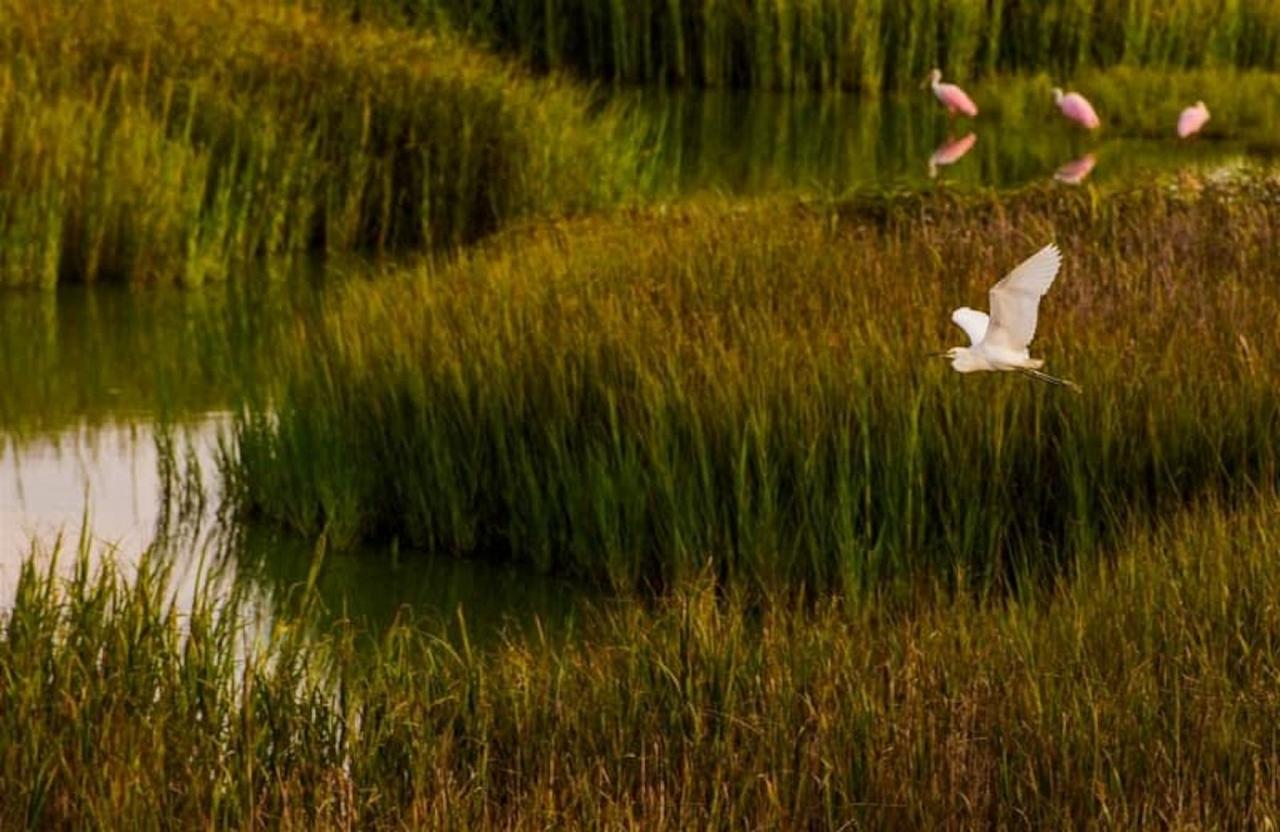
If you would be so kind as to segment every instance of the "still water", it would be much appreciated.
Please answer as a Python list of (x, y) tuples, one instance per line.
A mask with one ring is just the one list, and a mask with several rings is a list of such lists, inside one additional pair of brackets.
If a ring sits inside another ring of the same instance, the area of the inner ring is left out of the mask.
[[(379, 625), (406, 608), (448, 633), (462, 616), (471, 635), (497, 632), (498, 626), (572, 629), (585, 599), (579, 588), (508, 566), (389, 550), (336, 551), (293, 538), (281, 531), (242, 525), (220, 513), (220, 464), (237, 399), (245, 389), (261, 390), (272, 384), (274, 347), (323, 309), (333, 277), (293, 280), (243, 279), (195, 290), (72, 287), (46, 293), (0, 291), (0, 610), (9, 603), (19, 563), (34, 549), (49, 550), (61, 535), (65, 557), (84, 533), (95, 553), (110, 551), (127, 566), (152, 545), (172, 562), (176, 583), (189, 587), (213, 565), (255, 594), (266, 606), (287, 603), (298, 587), (313, 579), (331, 613)], [(712, 190), (738, 194), (796, 191), (836, 194), (859, 188), (1015, 187), (1039, 181), (1053, 187), (1084, 187), (1185, 171), (1217, 170), (1266, 159), (1267, 149), (1233, 142), (1095, 138), (1057, 123), (1006, 129), (996, 120), (950, 123), (925, 96), (907, 101), (711, 93), (641, 96), (635, 105), (644, 118), (643, 189), (658, 195)]]
[(1168, 138), (1122, 138), (1103, 131), (1093, 136), (1067, 123), (1048, 106), (1043, 113), (1004, 120), (997, 113), (974, 120), (950, 120), (930, 95), (870, 100), (846, 96), (794, 96), (738, 92), (709, 92), (695, 95), (645, 92), (627, 103), (644, 127), (642, 175), (652, 192), (667, 194), (706, 190), (743, 194), (798, 190), (837, 195), (860, 188), (926, 188), (948, 186), (1011, 188), (1040, 182), (1067, 185), (1123, 182), (1191, 168), (1212, 168), (1271, 157), (1280, 147), (1280, 132), (1275, 143), (1174, 138), (1171, 123)]

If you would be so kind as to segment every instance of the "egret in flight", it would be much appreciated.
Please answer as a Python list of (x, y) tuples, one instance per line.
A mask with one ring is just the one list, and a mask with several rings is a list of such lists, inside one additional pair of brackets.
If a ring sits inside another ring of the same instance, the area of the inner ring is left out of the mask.
[(966, 307), (957, 308), (952, 314), (951, 320), (966, 332), (971, 342), (969, 347), (954, 347), (938, 356), (950, 359), (954, 369), (961, 373), (985, 371), (1017, 371), (1049, 383), (1079, 391), (1080, 387), (1073, 382), (1051, 376), (1041, 371), (1043, 360), (1030, 358), (1028, 348), (1035, 335), (1040, 300), (1052, 284), (1061, 265), (1061, 253), (1055, 244), (1049, 244), (1015, 268), (989, 290), (991, 315)]

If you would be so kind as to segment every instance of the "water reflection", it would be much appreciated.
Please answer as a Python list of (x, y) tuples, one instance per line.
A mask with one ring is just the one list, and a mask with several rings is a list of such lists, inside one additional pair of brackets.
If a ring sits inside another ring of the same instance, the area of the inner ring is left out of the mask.
[(965, 136), (957, 139), (949, 139), (937, 147), (931, 155), (928, 162), (929, 178), (936, 178), (938, 174), (938, 168), (952, 165), (965, 156), (972, 148), (977, 141), (977, 133), (971, 132)]
[(7, 291), (0, 295), (0, 435), (44, 434), (47, 438), (62, 429), (81, 424), (127, 424), (165, 413), (177, 419), (225, 408), (241, 388), (258, 385), (270, 372), (269, 360), (299, 318), (312, 312), (320, 297), (303, 281), (280, 282), (251, 279), (193, 290), (150, 286), (137, 288), (72, 286), (52, 292)]
[[(641, 178), (648, 192), (668, 197), (706, 189), (746, 195), (794, 189), (834, 195), (863, 187), (930, 188), (931, 174), (944, 164), (925, 165), (948, 144), (948, 118), (928, 96), (865, 99), (836, 95), (777, 95), (726, 91), (625, 93), (624, 97), (642, 138)], [(1106, 165), (1089, 175), (1095, 180), (1126, 183), (1185, 168), (1214, 167), (1249, 159), (1269, 149), (1232, 141), (1185, 143), (1170, 140), (1106, 137), (1101, 140), (1065, 129), (1054, 121), (1010, 109), (1007, 115), (995, 108), (972, 123), (974, 146), (966, 150), (965, 163), (947, 170), (946, 178), (952, 185), (1004, 188), (1045, 181), (1054, 175), (1064, 159), (1080, 159), (1087, 153), (1106, 157)]]
[(91, 564), (108, 556), (127, 578), (133, 574), (147, 548), (154, 549), (172, 568), (173, 589), (180, 609), (187, 608), (201, 579), (214, 575), (228, 587), (235, 581), (261, 617), (294, 603), (302, 586), (313, 586), (326, 612), (379, 630), (408, 607), (416, 621), (445, 635), (457, 636), (465, 619), (468, 637), (482, 643), (501, 632), (535, 628), (554, 638), (573, 630), (586, 596), (581, 588), (510, 565), (455, 558), (430, 558), (423, 553), (382, 548), (329, 550), (275, 529), (227, 522), (219, 514), (221, 492), (217, 466), (220, 437), (230, 425), (230, 415), (216, 412), (164, 430), (149, 422), (79, 426), (7, 443), (0, 457), (0, 610), (10, 605), (22, 562), (35, 550), (49, 557), (61, 539), (57, 565), (60, 574), (71, 574), (82, 533)]
[(1097, 160), (1095, 154), (1090, 153), (1060, 166), (1054, 174), (1054, 180), (1067, 184), (1077, 185), (1087, 178), (1094, 168)]
[(464, 623), (469, 639), (483, 641), (503, 633), (539, 631), (550, 638), (560, 638), (574, 630), (589, 595), (582, 587), (562, 579), (541, 575), (521, 566), (448, 556), (440, 557), (388, 547), (335, 550), (303, 540), (274, 528), (248, 526), (238, 528), (226, 545), (241, 575), (266, 594), (269, 606), (275, 610), (296, 602), (299, 589), (308, 585), (316, 590), (327, 614), (357, 621), (377, 631), (406, 613), (436, 632), (457, 638)]

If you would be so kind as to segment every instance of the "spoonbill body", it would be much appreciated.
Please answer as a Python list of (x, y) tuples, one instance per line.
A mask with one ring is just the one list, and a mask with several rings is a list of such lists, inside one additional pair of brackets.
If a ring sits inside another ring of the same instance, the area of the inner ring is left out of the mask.
[(976, 117), (979, 109), (969, 96), (958, 85), (947, 83), (941, 83), (942, 71), (936, 68), (931, 71), (929, 82), (930, 86), (938, 100), (946, 107), (950, 116), (954, 116), (959, 113), (971, 118)]
[(1096, 155), (1089, 153), (1084, 156), (1066, 163), (1059, 167), (1054, 174), (1054, 179), (1065, 184), (1076, 185), (1081, 183), (1091, 172), (1096, 164)]
[(1053, 93), (1055, 102), (1066, 117), (1089, 130), (1097, 129), (1101, 123), (1096, 112), (1088, 100), (1078, 93), (1074, 92), (1064, 92), (1059, 88), (1054, 88)]
[(971, 131), (967, 136), (945, 142), (937, 147), (929, 159), (929, 175), (931, 179), (938, 175), (938, 168), (953, 164), (967, 154), (977, 141), (977, 134)]
[(1186, 138), (1200, 131), (1211, 118), (1207, 107), (1203, 101), (1197, 101), (1195, 105), (1188, 107), (1181, 112), (1177, 125), (1177, 133), (1180, 138)]

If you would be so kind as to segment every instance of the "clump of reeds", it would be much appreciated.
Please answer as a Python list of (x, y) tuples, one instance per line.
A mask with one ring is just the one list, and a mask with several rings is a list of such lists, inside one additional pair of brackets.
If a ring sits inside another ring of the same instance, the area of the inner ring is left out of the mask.
[[(938, 195), (867, 198), (835, 207), (768, 202), (719, 208), (696, 206), (524, 229), (440, 269), (425, 268), (345, 291), (322, 326), (302, 333), (282, 358), (286, 390), (268, 404), (248, 407), (238, 431), (237, 491), (245, 507), (308, 534), (400, 541), (439, 554), (502, 556), (627, 587), (678, 582), (711, 561), (717, 574), (775, 585), (865, 587), (924, 568), (959, 568), (983, 582), (1056, 567), (1108, 538), (1121, 522), (1178, 508), (1200, 493), (1241, 494), (1275, 479), (1280, 458), (1276, 251), (1280, 230), (1276, 183), (1191, 182), (1106, 195), (1033, 190), (1006, 198)], [(982, 305), (992, 281), (1051, 239), (1066, 252), (1064, 272), (1047, 301), (1035, 351), (1086, 389), (1078, 396), (1009, 375), (961, 377), (926, 354), (964, 339), (947, 318), (956, 305)]]
[(0, 824), (9, 827), (512, 828), (643, 826), (647, 829), (901, 827), (1268, 826), (1280, 810), (1280, 711), (1273, 687), (1280, 668), (1280, 564), (1272, 550), (1280, 529), (1275, 496), (1262, 495), (1248, 508), (1231, 510), (1210, 501), (1151, 531), (1126, 532), (1111, 563), (1094, 565), (1052, 587), (989, 603), (927, 583), (862, 604), (754, 602), (696, 581), (658, 604), (614, 602), (602, 608), (576, 641), (513, 639), (487, 650), (443, 640), (405, 620), (378, 634), (288, 617), (259, 628), (242, 605), (201, 589), (189, 607), (177, 606), (156, 560), (144, 560), (135, 580), (81, 566), (66, 583), (27, 564), (12, 607), (0, 615)]
[(591, 77), (622, 81), (784, 89), (906, 87), (918, 84), (934, 65), (962, 79), (998, 72), (1047, 71), (1067, 75), (1086, 68), (1115, 66), (1280, 68), (1280, 11), (1268, 0), (1185, 0), (1157, 10), (1150, 0), (1047, 0), (1031, 8), (1017, 0), (937, 0), (898, 2), (829, 0), (753, 3), (746, 0), (603, 2), (581, 0), (312, 0), (306, 4), (336, 9), (358, 18), (388, 19), (425, 26), (450, 25), (544, 67), (569, 67)]
[(0, 236), (3, 282), (49, 283), (55, 280), (108, 278), (201, 280), (264, 256), (449, 246), (475, 239), (517, 216), (584, 208), (612, 193), (616, 143), (609, 140), (609, 118), (591, 119), (585, 94), (554, 79), (533, 80), (449, 36), (353, 25), (275, 5), (229, 4), (198, 0), (159, 4), (131, 0), (91, 12), (75, 4), (4, 0), (0, 10)]

